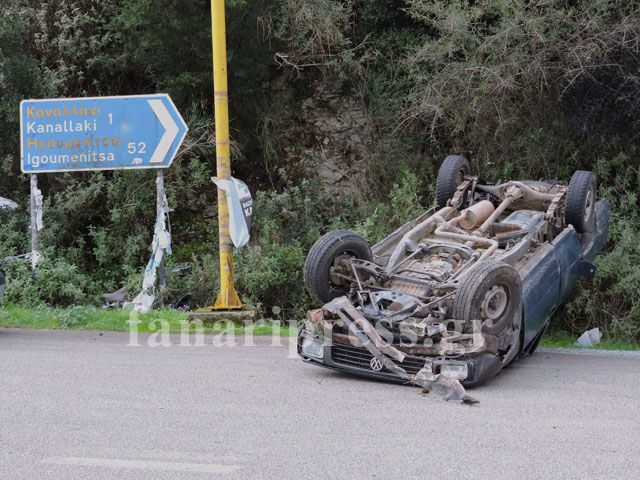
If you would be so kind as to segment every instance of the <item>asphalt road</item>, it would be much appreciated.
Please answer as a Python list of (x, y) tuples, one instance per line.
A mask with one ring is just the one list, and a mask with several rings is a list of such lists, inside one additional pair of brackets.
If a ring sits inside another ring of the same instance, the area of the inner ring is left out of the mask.
[(272, 347), (270, 338), (255, 339), (256, 347), (216, 347), (209, 345), (198, 347), (129, 347), (127, 334), (0, 330), (0, 479), (81, 479), (324, 478), (610, 478), (639, 478), (640, 466), (640, 356), (543, 351), (508, 368), (487, 385), (472, 391), (481, 403), (470, 407), (419, 394), (419, 389), (362, 380), (304, 364), (301, 360), (288, 358), (287, 346)]

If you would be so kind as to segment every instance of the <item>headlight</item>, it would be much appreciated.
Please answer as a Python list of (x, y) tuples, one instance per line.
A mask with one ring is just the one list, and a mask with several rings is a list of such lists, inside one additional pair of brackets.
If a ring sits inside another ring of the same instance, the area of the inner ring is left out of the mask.
[(318, 359), (323, 359), (324, 355), (324, 349), (320, 339), (314, 336), (305, 336), (302, 343), (301, 350), (304, 356), (312, 357)]
[(448, 378), (459, 380), (465, 380), (468, 375), (468, 367), (466, 363), (458, 363), (454, 364), (441, 364), (440, 369), (440, 374)]

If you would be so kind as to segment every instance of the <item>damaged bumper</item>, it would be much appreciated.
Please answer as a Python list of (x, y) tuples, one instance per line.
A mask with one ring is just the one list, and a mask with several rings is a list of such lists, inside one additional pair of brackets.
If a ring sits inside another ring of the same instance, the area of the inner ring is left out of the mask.
[[(420, 386), (426, 391), (433, 391), (448, 399), (459, 400), (468, 403), (475, 403), (474, 399), (465, 393), (464, 386), (475, 386), (494, 376), (502, 367), (504, 363), (497, 354), (497, 348), (489, 336), (479, 333), (475, 335), (459, 335), (449, 339), (441, 337), (437, 343), (430, 341), (414, 344), (408, 344), (394, 336), (397, 341), (386, 341), (375, 328), (344, 296), (325, 305), (323, 309), (310, 312), (307, 321), (301, 329), (298, 338), (298, 353), (306, 361), (313, 364), (370, 378)], [(467, 348), (461, 346), (460, 340), (466, 340)]]
[[(308, 363), (368, 378), (404, 384), (414, 384), (411, 380), (403, 379), (379, 364), (373, 355), (363, 347), (355, 338), (351, 337), (352, 342), (339, 343), (334, 341), (327, 341), (316, 333), (303, 326), (298, 334), (298, 354)], [(502, 367), (502, 363), (496, 355), (488, 353), (481, 353), (476, 355), (460, 358), (443, 358), (439, 357), (429, 358), (414, 356), (406, 356), (403, 362), (396, 363), (409, 374), (416, 374), (425, 367), (434, 375), (440, 375), (459, 381), (463, 386), (472, 387), (481, 384), (495, 375)]]

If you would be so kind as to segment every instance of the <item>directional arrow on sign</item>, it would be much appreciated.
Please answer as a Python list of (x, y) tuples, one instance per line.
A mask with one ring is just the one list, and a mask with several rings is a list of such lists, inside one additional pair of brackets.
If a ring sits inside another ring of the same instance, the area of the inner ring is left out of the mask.
[(157, 168), (169, 168), (188, 131), (188, 127), (167, 94), (154, 95), (37, 100), (26, 100), (21, 103), (21, 143), (22, 171), (26, 173)]
[(164, 128), (165, 128), (165, 132), (154, 152), (150, 162), (152, 164), (162, 163), (167, 156), (172, 144), (179, 133), (179, 128), (172, 118), (169, 112), (161, 100), (148, 100), (148, 102), (151, 107)]

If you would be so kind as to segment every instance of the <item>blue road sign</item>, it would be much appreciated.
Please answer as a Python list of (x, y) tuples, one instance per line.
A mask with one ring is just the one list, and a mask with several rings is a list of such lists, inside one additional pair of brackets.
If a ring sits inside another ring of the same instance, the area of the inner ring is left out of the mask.
[(33, 173), (133, 169), (166, 168), (170, 166), (189, 129), (167, 94), (154, 95), (35, 100), (23, 100), (20, 105), (21, 129), (21, 168), (24, 173)]

